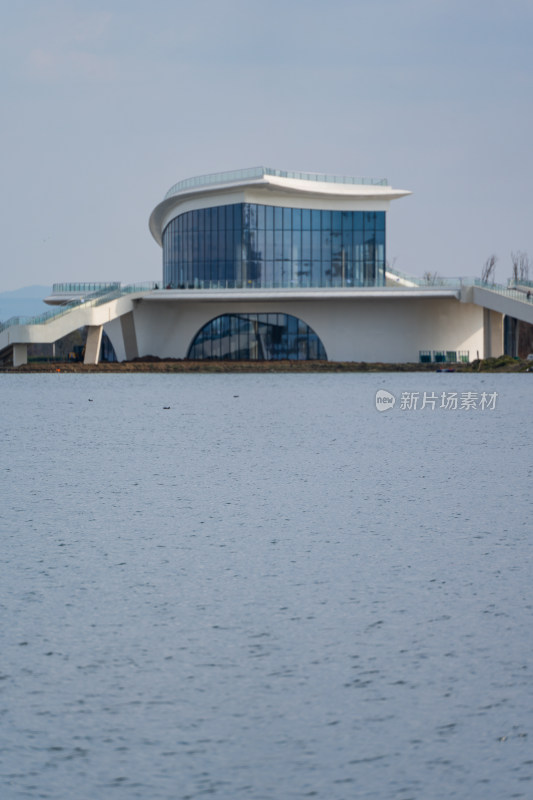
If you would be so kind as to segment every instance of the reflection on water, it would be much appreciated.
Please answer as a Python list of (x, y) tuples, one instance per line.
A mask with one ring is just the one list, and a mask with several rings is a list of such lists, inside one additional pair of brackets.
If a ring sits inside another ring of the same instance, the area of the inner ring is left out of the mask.
[[(0, 376), (4, 412), (2, 431), (2, 512), (0, 674), (0, 785), (2, 798), (201, 798), (379, 798), (530, 798), (533, 775), (531, 754), (532, 688), (530, 642), (532, 605), (528, 561), (531, 549), (531, 389), (527, 376), (415, 375), (54, 375)], [(498, 407), (486, 412), (375, 410), (375, 391), (499, 391)]]

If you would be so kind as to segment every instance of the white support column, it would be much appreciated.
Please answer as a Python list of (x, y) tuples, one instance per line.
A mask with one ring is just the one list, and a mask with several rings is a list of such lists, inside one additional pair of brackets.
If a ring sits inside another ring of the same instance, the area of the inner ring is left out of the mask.
[(492, 357), (498, 357), (504, 354), (504, 344), (503, 337), (504, 331), (503, 318), (503, 314), (491, 310), (491, 353)]
[(483, 329), (484, 347), (484, 351), (483, 358), (490, 358), (492, 355), (492, 346), (491, 325), (491, 311), (485, 307), (483, 310)]
[(130, 311), (122, 316), (120, 318), (121, 327), (125, 352), (125, 359), (129, 361), (139, 356), (133, 312)]
[(103, 325), (97, 326), (89, 326), (88, 329), (85, 349), (84, 364), (98, 364), (103, 330)]
[(13, 344), (13, 366), (18, 367), (27, 364), (27, 351), (28, 345), (19, 343), (20, 344)]

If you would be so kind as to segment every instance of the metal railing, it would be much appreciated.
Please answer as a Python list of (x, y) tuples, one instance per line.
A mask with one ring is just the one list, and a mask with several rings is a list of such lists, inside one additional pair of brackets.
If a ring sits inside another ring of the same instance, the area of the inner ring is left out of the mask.
[(79, 283), (54, 283), (52, 287), (52, 293), (73, 293), (78, 292), (87, 294), (102, 290), (110, 290), (118, 288), (121, 286), (121, 282), (94, 282), (90, 283), (84, 282)]
[[(481, 288), (524, 302), (533, 302), (533, 290), (531, 293), (512, 286), (510, 284), (506, 286), (492, 282), (484, 282), (481, 278), (465, 277), (444, 277), (434, 274), (424, 277), (415, 276), (407, 274), (387, 266), (386, 271), (392, 278), (397, 277), (401, 280), (411, 283), (420, 288), (425, 288), (440, 287), (458, 289), (466, 288), (475, 286)], [(520, 285), (525, 285), (523, 281)]]
[(523, 280), (510, 278), (508, 281), (508, 288), (519, 287), (523, 287), (527, 289), (533, 289), (533, 281), (529, 280)]
[(159, 288), (159, 285), (155, 282), (150, 281), (148, 282), (144, 282), (122, 286), (103, 295), (95, 300), (94, 305), (98, 306), (111, 301), (125, 295), (142, 292), (152, 291)]
[(451, 277), (441, 276), (436, 273), (430, 274), (426, 277), (420, 277), (405, 273), (390, 267), (386, 267), (386, 272), (394, 279), (395, 277), (410, 283), (417, 287), (423, 288), (440, 287), (459, 289), (471, 285), (474, 279), (466, 277)]
[(77, 299), (35, 316), (15, 316), (0, 324), (0, 332), (9, 327), (20, 325), (33, 325), (44, 324), (52, 320), (60, 317), (69, 312), (73, 309), (82, 305), (92, 305), (95, 299), (102, 294), (107, 294), (107, 290), (101, 290), (90, 295), (86, 298), (79, 298)]
[(165, 199), (169, 198), (182, 191), (199, 187), (236, 182), (247, 180), (259, 179), (267, 175), (278, 177), (327, 183), (334, 183), (356, 185), (388, 186), (388, 180), (384, 178), (354, 177), (274, 169), (260, 166), (244, 169), (215, 173), (194, 177), (182, 180), (173, 185), (165, 195)]
[[(118, 283), (108, 284), (57, 284), (53, 286), (101, 286), (97, 290), (36, 316), (15, 316), (0, 324), (0, 332), (17, 325), (34, 325), (45, 324), (66, 314), (79, 306), (95, 307), (129, 294), (152, 291), (162, 289), (182, 290), (186, 292), (192, 290), (237, 290), (241, 291), (274, 289), (294, 291), (307, 290), (321, 292), (340, 290), (352, 290), (370, 291), (378, 289), (393, 292), (407, 291), (413, 287), (397, 285), (393, 287), (372, 283), (365, 285), (355, 285), (340, 281), (329, 286), (307, 286), (297, 283), (290, 285), (274, 281), (258, 285), (248, 281), (229, 280), (221, 281), (196, 281), (190, 284), (169, 284), (164, 287), (153, 281), (149, 281), (122, 286)], [(433, 276), (430, 281), (388, 268), (387, 272), (412, 283), (416, 288), (429, 290), (437, 288), (444, 288), (457, 291), (463, 288), (478, 287), (529, 304), (533, 304), (533, 293), (494, 283), (488, 283), (476, 278), (453, 278)]]
[(303, 290), (325, 291), (333, 289), (339, 289), (356, 290), (364, 288), (371, 289), (386, 289), (384, 282), (380, 283), (370, 282), (363, 284), (357, 284), (341, 279), (326, 286), (316, 286), (296, 280), (290, 282), (282, 281), (265, 281), (231, 279), (207, 280), (195, 279), (194, 281), (183, 283), (170, 283), (166, 285), (161, 285), (160, 289), (185, 291), (198, 290), (270, 290), (274, 289), (298, 291)]
[(0, 332), (10, 327), (21, 325), (36, 325), (45, 324), (62, 316), (79, 307), (95, 307), (111, 301), (125, 295), (140, 292), (151, 291), (159, 286), (154, 282), (143, 282), (145, 283), (132, 284), (112, 289), (103, 288), (84, 297), (82, 297), (33, 317), (25, 316), (15, 316), (0, 324)]
[(525, 291), (494, 283), (487, 283), (478, 278), (474, 279), (473, 285), (499, 294), (525, 303), (533, 303), (533, 292), (523, 292)]

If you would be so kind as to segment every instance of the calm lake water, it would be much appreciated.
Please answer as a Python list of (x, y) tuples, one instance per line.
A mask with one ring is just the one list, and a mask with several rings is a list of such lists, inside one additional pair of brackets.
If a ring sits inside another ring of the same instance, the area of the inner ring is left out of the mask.
[[(0, 796), (4, 798), (184, 800), (212, 796), (226, 800), (365, 799), (392, 800), (531, 798), (533, 794), (533, 693), (531, 560), (533, 505), (532, 427), (533, 375), (404, 374), (384, 375), (53, 375), (0, 375), (2, 485), (0, 575)], [(498, 393), (495, 409), (440, 409), (442, 392)], [(401, 392), (436, 393), (436, 408), (401, 409)], [(380, 389), (394, 393), (397, 406), (383, 414), (375, 410), (375, 393)]]

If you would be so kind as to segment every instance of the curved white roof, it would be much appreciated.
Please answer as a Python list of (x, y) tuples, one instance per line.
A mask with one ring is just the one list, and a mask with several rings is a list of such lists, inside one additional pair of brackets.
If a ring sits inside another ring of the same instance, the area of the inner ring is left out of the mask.
[[(361, 178), (278, 170), (262, 166), (229, 172), (216, 173), (183, 180), (172, 186), (161, 203), (156, 206), (150, 217), (149, 226), (154, 239), (161, 245), (163, 230), (171, 219), (183, 211), (189, 210), (192, 203), (196, 207), (203, 206), (201, 198), (205, 198), (205, 206), (216, 205), (216, 195), (226, 195), (222, 204), (229, 202), (259, 202), (268, 205), (293, 205), (298, 202), (298, 207), (311, 207), (346, 208), (347, 201), (380, 201), (386, 208), (389, 201), (411, 194), (412, 192), (390, 188), (386, 179)], [(232, 201), (228, 199), (227, 194), (233, 195)], [(290, 203), (287, 194), (292, 196)], [(258, 200), (258, 191), (262, 194)]]

